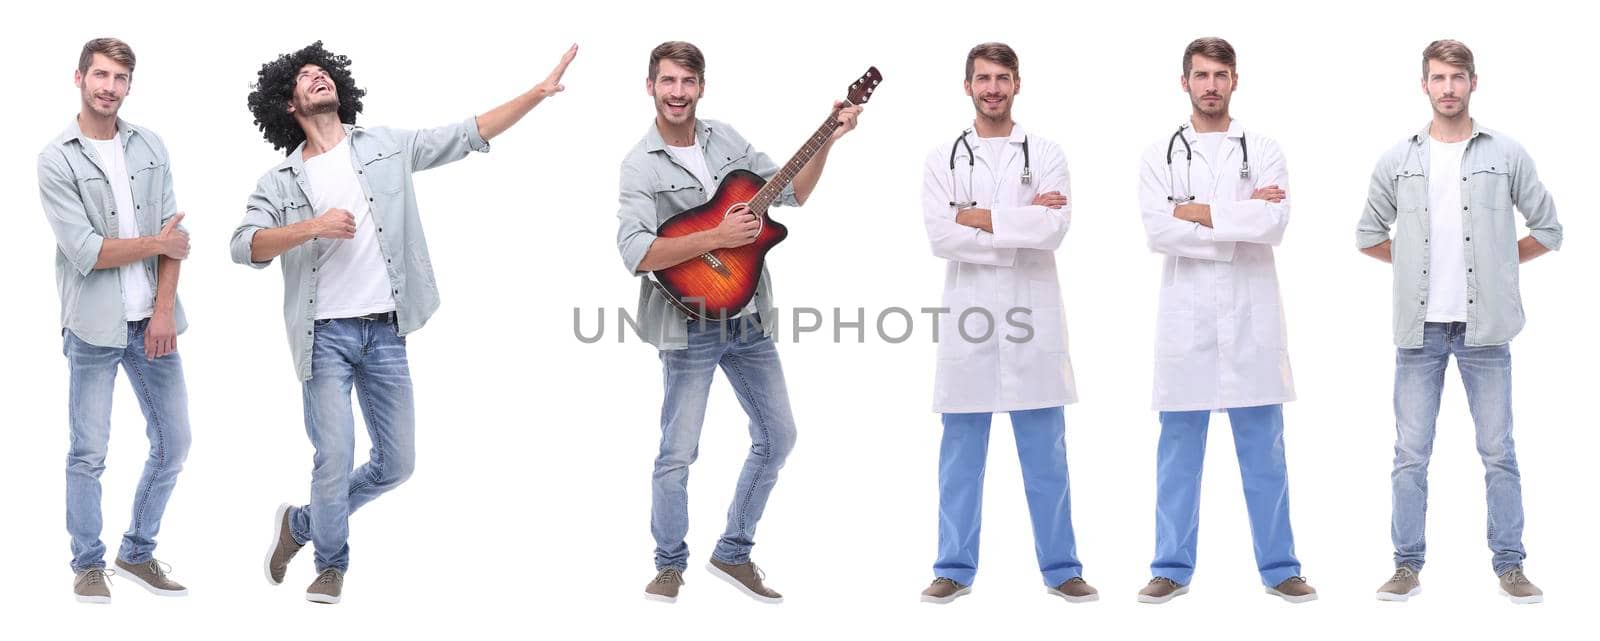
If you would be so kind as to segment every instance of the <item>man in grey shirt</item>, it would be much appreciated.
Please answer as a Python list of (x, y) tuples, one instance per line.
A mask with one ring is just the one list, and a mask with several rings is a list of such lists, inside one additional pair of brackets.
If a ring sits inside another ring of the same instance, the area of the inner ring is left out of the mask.
[[(1517, 603), (1539, 603), (1543, 593), (1523, 575), (1523, 505), (1512, 436), (1510, 342), (1525, 324), (1519, 288), (1519, 264), (1559, 248), (1563, 238), (1553, 200), (1539, 180), (1533, 162), (1521, 146), (1501, 133), (1480, 127), (1467, 108), (1477, 80), (1472, 52), (1459, 41), (1439, 40), (1424, 49), (1422, 87), (1434, 108), (1431, 124), (1391, 149), (1377, 164), (1356, 236), (1362, 253), (1393, 264), (1394, 341), (1397, 346), (1394, 400), (1397, 434), (1392, 482), (1393, 501), (1392, 528), (1396, 573), (1376, 592), (1379, 600), (1404, 601), (1421, 592), (1418, 575), (1423, 565), (1427, 477), (1446, 366), (1454, 354), (1476, 428), (1477, 447), (1486, 469), (1488, 540), (1501, 593)], [(1523, 214), (1530, 234), (1518, 240), (1513, 207)]]
[(124, 537), (115, 563), (122, 576), (160, 596), (183, 596), (187, 589), (166, 576), (166, 566), (154, 559), (155, 537), (190, 445), (186, 390), (175, 337), (187, 327), (176, 293), (180, 263), (189, 251), (188, 234), (178, 225), (185, 214), (176, 211), (170, 166), (164, 142), (152, 132), (119, 119), (118, 112), (130, 91), (136, 59), (130, 46), (114, 38), (98, 38), (83, 45), (75, 78), (82, 104), (74, 122), (42, 150), (37, 158), (40, 199), (56, 240), (55, 266), (61, 302), (60, 326), (70, 374), (69, 409), (70, 447), (66, 465), (66, 503), (77, 601), (107, 604), (111, 602), (103, 556), (100, 476), (105, 467), (116, 371), (123, 368), (146, 418), (150, 452), (136, 488), (132, 522)]
[[(628, 272), (641, 278), (637, 329), (640, 337), (660, 350), (665, 389), (661, 422), (662, 436), (653, 474), (651, 530), (656, 543), (654, 579), (644, 588), (647, 599), (675, 602), (689, 552), (684, 540), (688, 527), (687, 488), (688, 467), (695, 459), (712, 378), (720, 365), (748, 415), (752, 443), (728, 515), (727, 528), (712, 554), (707, 569), (755, 600), (778, 603), (782, 595), (764, 586), (762, 574), (749, 559), (754, 531), (783, 464), (794, 443), (795, 429), (780, 362), (770, 333), (772, 312), (770, 279), (763, 270), (755, 299), (743, 312), (723, 322), (688, 320), (648, 279), (647, 272), (665, 269), (714, 250), (748, 245), (755, 239), (761, 224), (748, 210), (737, 210), (715, 228), (680, 237), (657, 237), (657, 228), (675, 214), (708, 202), (727, 173), (743, 168), (770, 180), (779, 167), (724, 123), (696, 119), (696, 106), (705, 89), (704, 58), (698, 47), (686, 42), (665, 42), (651, 51), (646, 87), (655, 104), (656, 118), (639, 143), (629, 153), (621, 166), (618, 248)], [(798, 207), (816, 186), (833, 143), (855, 126), (861, 107), (853, 106), (838, 110), (839, 126), (774, 203)]]
[[(231, 241), (232, 260), (261, 269), (281, 255), (284, 281), (284, 318), (291, 352), (302, 386), (306, 431), (315, 449), (310, 502), (303, 506), (280, 505), (275, 515), (273, 541), (265, 561), (266, 578), (274, 585), (282, 583), (290, 560), (307, 541), (314, 542), (317, 577), (306, 590), (307, 600), (320, 603), (339, 603), (349, 559), (348, 515), (409, 478), (415, 462), (415, 416), (405, 337), (423, 326), (438, 306), (438, 294), (413, 188), (412, 173), (462, 159), (471, 151), (488, 151), (488, 140), (507, 130), (547, 97), (562, 91), (561, 76), (578, 51), (575, 44), (545, 80), (518, 97), (481, 115), (442, 127), (414, 131), (354, 125), (364, 93), (351, 78), (348, 58), (326, 51), (320, 41), (263, 65), (248, 103), (267, 142), (288, 153), (285, 161), (262, 176)], [(369, 462), (354, 470), (354, 419), (350, 399), (353, 390), (359, 400), (372, 444)]]

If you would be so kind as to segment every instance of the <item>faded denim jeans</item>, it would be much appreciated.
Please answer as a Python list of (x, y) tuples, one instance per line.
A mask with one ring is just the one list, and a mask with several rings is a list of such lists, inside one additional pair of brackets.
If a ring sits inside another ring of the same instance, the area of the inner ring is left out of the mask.
[(100, 540), (102, 526), (100, 474), (104, 471), (111, 426), (110, 421), (117, 367), (123, 368), (145, 417), (150, 451), (135, 491), (131, 523), (122, 541), (118, 557), (132, 564), (148, 563), (152, 558), (162, 517), (191, 444), (186, 391), (181, 360), (177, 352), (152, 360), (144, 352), (146, 320), (127, 323), (127, 346), (123, 348), (97, 346), (87, 343), (68, 330), (63, 334), (63, 351), (68, 360), (70, 375), (69, 406), (70, 448), (66, 463), (66, 524), (71, 538), (73, 572), (104, 567), (105, 546)]
[(779, 358), (772, 337), (764, 335), (758, 321), (748, 315), (725, 322), (689, 322), (687, 349), (660, 351), (665, 389), (661, 420), (662, 437), (653, 475), (651, 531), (656, 543), (655, 567), (686, 569), (689, 549), (683, 540), (688, 530), (688, 504), (687, 487), (689, 466), (695, 461), (713, 375), (720, 366), (749, 418), (751, 446), (736, 485), (728, 514), (726, 529), (711, 555), (730, 565), (748, 562), (754, 534), (779, 472), (794, 445), (796, 430)]
[[(313, 376), (302, 383), (306, 431), (314, 447), (310, 504), (289, 510), (291, 534), (298, 543), (313, 542), (315, 550), (315, 567), (320, 572), (331, 567), (346, 572), (349, 564), (349, 514), (409, 479), (415, 467), (415, 419), (413, 390), (404, 338), (398, 336), (392, 314), (376, 318), (366, 317), (314, 321)], [(351, 401), (352, 390), (360, 404), (372, 446), (367, 463), (354, 467), (354, 417)]]
[(1520, 479), (1512, 436), (1510, 344), (1475, 347), (1465, 345), (1466, 324), (1458, 323), (1425, 323), (1423, 347), (1415, 349), (1397, 348), (1394, 403), (1397, 433), (1392, 481), (1393, 489), (1392, 537), (1395, 563), (1419, 572), (1424, 563), (1425, 545), (1424, 527), (1428, 493), (1427, 476), (1447, 363), (1454, 354), (1475, 426), (1477, 447), (1485, 468), (1488, 519), (1487, 536), (1497, 576), (1521, 564), (1526, 554), (1522, 544), (1523, 514)]

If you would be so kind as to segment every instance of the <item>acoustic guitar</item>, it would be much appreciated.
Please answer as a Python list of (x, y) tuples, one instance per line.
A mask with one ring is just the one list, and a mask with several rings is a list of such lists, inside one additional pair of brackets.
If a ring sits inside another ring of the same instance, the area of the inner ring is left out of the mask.
[[(735, 208), (746, 207), (761, 223), (755, 241), (741, 247), (716, 249), (674, 266), (652, 272), (652, 281), (675, 306), (693, 319), (724, 320), (740, 313), (756, 293), (766, 254), (787, 236), (788, 229), (768, 216), (770, 206), (804, 166), (813, 158), (840, 125), (836, 109), (788, 162), (768, 181), (747, 170), (733, 170), (722, 179), (714, 196), (706, 203), (672, 216), (657, 229), (658, 237), (675, 238), (716, 228)], [(863, 76), (851, 84), (844, 102), (846, 106), (866, 104), (882, 78), (876, 67), (870, 67)]]

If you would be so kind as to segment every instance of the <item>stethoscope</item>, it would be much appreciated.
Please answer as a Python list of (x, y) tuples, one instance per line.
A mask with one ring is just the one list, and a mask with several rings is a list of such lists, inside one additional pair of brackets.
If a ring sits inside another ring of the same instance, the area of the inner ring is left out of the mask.
[[(973, 174), (975, 166), (975, 157), (967, 137), (974, 130), (968, 129), (963, 131), (952, 145), (949, 160), (952, 189), (957, 186), (955, 177), (956, 157), (959, 150), (964, 146), (969, 160), (968, 189), (969, 198), (973, 196)], [(1029, 155), (1029, 144), (1026, 134), (1022, 142), (1022, 150), (1024, 157), (1024, 167), (1021, 174), (1021, 185), (1031, 185), (1031, 165)], [(977, 201), (950, 201), (949, 205), (958, 209), (965, 209), (977, 206)]]
[[(1170, 203), (1183, 204), (1196, 200), (1192, 187), (1192, 146), (1183, 134), (1191, 125), (1186, 123), (1178, 128), (1169, 140), (1167, 151), (1167, 162), (1169, 174), (1169, 182), (1172, 186), (1173, 193), (1166, 198)], [(1186, 196), (1180, 198), (1176, 194), (1176, 184), (1173, 169), (1172, 154), (1177, 141), (1182, 141), (1185, 149), (1187, 166), (1186, 173)], [(1240, 143), (1242, 158), (1239, 173), (1241, 179), (1248, 179), (1250, 175), (1246, 137), (1241, 132)]]

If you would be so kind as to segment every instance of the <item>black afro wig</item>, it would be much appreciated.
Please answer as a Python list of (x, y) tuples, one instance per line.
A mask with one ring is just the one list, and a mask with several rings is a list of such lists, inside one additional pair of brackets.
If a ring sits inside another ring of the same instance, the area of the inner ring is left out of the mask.
[(260, 68), (257, 81), (248, 97), (248, 105), (265, 140), (286, 153), (290, 153), (306, 139), (304, 133), (287, 108), (292, 98), (298, 73), (304, 65), (316, 65), (326, 71), (335, 85), (339, 99), (338, 115), (341, 122), (352, 125), (363, 108), (361, 99), (366, 92), (356, 86), (348, 68), (351, 62), (348, 57), (326, 51), (321, 40), (292, 53), (282, 55)]

